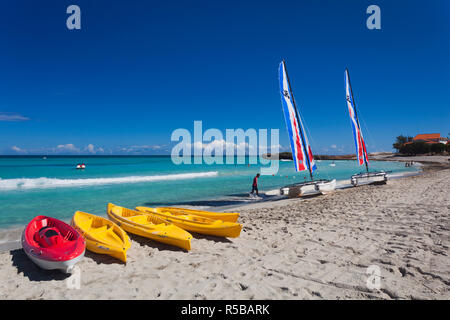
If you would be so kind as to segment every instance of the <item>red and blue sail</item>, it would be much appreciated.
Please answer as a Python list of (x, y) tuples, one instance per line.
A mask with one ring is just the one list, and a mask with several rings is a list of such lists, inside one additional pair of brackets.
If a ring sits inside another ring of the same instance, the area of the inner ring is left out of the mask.
[(293, 159), (296, 171), (302, 171), (309, 170), (311, 174), (316, 170), (316, 166), (306, 134), (304, 130), (302, 122), (297, 110), (291, 93), (292, 93), (288, 79), (286, 68), (284, 61), (280, 63), (279, 70), (279, 81), (281, 94), (282, 106), (290, 142)]
[(346, 93), (346, 97), (349, 113), (350, 118), (353, 131), (357, 157), (358, 163), (359, 165), (368, 164), (368, 158), (366, 148), (361, 129), (357, 115), (351, 87), (350, 82), (348, 70), (345, 71)]

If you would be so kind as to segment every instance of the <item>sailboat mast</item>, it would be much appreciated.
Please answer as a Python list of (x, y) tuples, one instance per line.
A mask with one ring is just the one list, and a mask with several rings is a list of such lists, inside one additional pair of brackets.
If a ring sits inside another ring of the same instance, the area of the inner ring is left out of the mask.
[(302, 143), (302, 145), (305, 151), (305, 155), (311, 180), (314, 180), (312, 172), (312, 170), (309, 158), (309, 152), (306, 146), (305, 139), (302, 128), (301, 127), (301, 123), (297, 107), (290, 82), (285, 61), (283, 60), (284, 65), (290, 93), (296, 114), (297, 124), (298, 122)]
[[(354, 97), (351, 84), (349, 73), (347, 68), (346, 70), (347, 72), (348, 81), (350, 89), (350, 92), (354, 106), (355, 116), (359, 129), (362, 132), (358, 116), (356, 103)], [(368, 172), (369, 172), (367, 160), (364, 151), (363, 153), (363, 157), (367, 173)]]

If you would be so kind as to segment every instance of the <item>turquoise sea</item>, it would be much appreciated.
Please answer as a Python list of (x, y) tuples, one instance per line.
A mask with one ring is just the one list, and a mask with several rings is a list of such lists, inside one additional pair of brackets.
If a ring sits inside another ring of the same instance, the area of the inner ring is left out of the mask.
[[(84, 211), (105, 216), (106, 203), (110, 202), (127, 207), (144, 206), (182, 205), (215, 206), (229, 204), (237, 197), (248, 198), (253, 176), (260, 170), (261, 164), (249, 164), (249, 158), (241, 159), (245, 164), (188, 164), (175, 165), (169, 156), (112, 156), (36, 157), (0, 157), (0, 229), (25, 225), (30, 219), (37, 215), (48, 215), (68, 221), (76, 210)], [(303, 172), (296, 173), (291, 161), (280, 161), (278, 174), (260, 177), (259, 182), (259, 190), (269, 190), (304, 180), (307, 174)], [(314, 178), (324, 178), (349, 179), (351, 174), (361, 172), (364, 168), (357, 166), (356, 161), (335, 161), (336, 166), (330, 166), (332, 161), (317, 162), (318, 169)], [(418, 169), (404, 167), (403, 163), (371, 161), (371, 169), (397, 172), (414, 171)], [(76, 165), (83, 162), (87, 165), (85, 170), (77, 170)]]

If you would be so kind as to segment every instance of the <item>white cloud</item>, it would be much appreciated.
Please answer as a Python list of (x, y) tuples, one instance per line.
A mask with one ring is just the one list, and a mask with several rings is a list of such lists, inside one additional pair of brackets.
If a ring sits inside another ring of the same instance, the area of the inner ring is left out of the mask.
[(136, 153), (138, 154), (142, 152), (155, 151), (159, 151), (163, 149), (167, 145), (133, 145), (129, 146), (119, 147), (116, 149), (120, 152), (131, 153)]
[(79, 148), (75, 147), (74, 144), (67, 144), (63, 145), (58, 145), (57, 148), (58, 149), (62, 151), (78, 152), (80, 151)]
[[(134, 145), (108, 148), (102, 147), (98, 147), (91, 143), (83, 147), (79, 147), (70, 142), (66, 144), (60, 144), (54, 147), (47, 147), (29, 148), (25, 149), (17, 146), (8, 147), (7, 149), (0, 150), (0, 153), (5, 154), (16, 154), (61, 155), (68, 154), (72, 155), (79, 154), (132, 154), (136, 155), (153, 154), (170, 154), (171, 150), (170, 145)], [(198, 142), (194, 144), (186, 142), (187, 148), (194, 148), (202, 152), (210, 153), (220, 149), (223, 150), (224, 156), (227, 147), (232, 149), (235, 153), (242, 152), (246, 154), (257, 155), (258, 150), (247, 142), (234, 143), (221, 139), (217, 139), (208, 143)], [(265, 151), (262, 146), (258, 146), (260, 152), (267, 153), (274, 152), (276, 147), (278, 147), (280, 152), (285, 149), (288, 150), (291, 148), (278, 145), (271, 151), (269, 145)]]
[(19, 114), (12, 113), (0, 112), (0, 121), (13, 122), (23, 121), (27, 121), (31, 119), (30, 118), (23, 116)]
[(28, 152), (24, 149), (22, 149), (16, 146), (12, 146), (11, 149), (13, 151), (17, 153), (26, 153)]
[(95, 148), (93, 144), (89, 144), (86, 148), (87, 151), (93, 154), (96, 153)]
[(40, 151), (34, 153), (47, 154), (67, 154), (92, 154), (105, 153), (104, 149), (100, 147), (96, 147), (91, 143), (86, 146), (87, 147), (82, 148), (76, 147), (74, 144), (71, 143), (67, 144), (61, 144), (56, 146), (58, 147), (54, 148), (41, 148)]
[(188, 148), (199, 151), (204, 150), (205, 153), (211, 153), (212, 149), (213, 150), (223, 149), (223, 155), (229, 147), (234, 150), (235, 154), (244, 153), (250, 153), (253, 155), (258, 155), (258, 150), (261, 152), (275, 152), (278, 147), (278, 152), (286, 148), (280, 145), (273, 145), (273, 151), (271, 151), (271, 146), (264, 147), (260, 145), (258, 147), (251, 145), (247, 142), (244, 141), (239, 143), (229, 142), (223, 139), (216, 139), (208, 143), (204, 143), (199, 141), (193, 143), (185, 142), (185, 146)]
[(333, 149), (337, 149), (337, 146), (334, 144), (333, 143), (330, 147)]
[(227, 143), (225, 140), (221, 139), (216, 139), (211, 142), (207, 143), (204, 143), (200, 141), (197, 141), (192, 144), (187, 142), (186, 145), (187, 147), (191, 147), (194, 149), (199, 150), (206, 149), (225, 148), (228, 146), (236, 147), (236, 144), (232, 143)]

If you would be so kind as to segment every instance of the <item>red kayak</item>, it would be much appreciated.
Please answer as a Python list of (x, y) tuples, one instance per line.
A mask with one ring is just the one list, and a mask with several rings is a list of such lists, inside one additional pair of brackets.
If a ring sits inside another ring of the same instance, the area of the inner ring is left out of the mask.
[(69, 225), (57, 219), (45, 216), (37, 216), (27, 225), (22, 235), (22, 246), (25, 252), (30, 259), (41, 268), (49, 270), (58, 269), (67, 273), (71, 273), (75, 264), (83, 258), (86, 246), (84, 238), (73, 228)]

